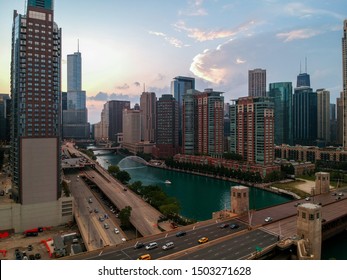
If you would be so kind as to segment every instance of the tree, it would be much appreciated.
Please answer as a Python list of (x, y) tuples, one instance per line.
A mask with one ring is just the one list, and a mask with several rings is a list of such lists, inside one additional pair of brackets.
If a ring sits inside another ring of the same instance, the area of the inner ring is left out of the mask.
[(115, 177), (123, 184), (127, 184), (128, 182), (129, 180), (130, 182), (131, 177), (129, 173), (125, 171), (119, 171), (116, 175)]
[(174, 216), (178, 214), (180, 209), (179, 205), (175, 203), (171, 203), (173, 204), (166, 204), (159, 207), (160, 212), (164, 215), (170, 217)]
[(108, 168), (108, 172), (112, 174), (117, 174), (119, 171), (120, 173), (120, 171), (119, 167), (114, 165), (110, 165)]
[(132, 209), (131, 206), (126, 206), (126, 207), (122, 209), (119, 213), (119, 218), (121, 222), (121, 227), (124, 228), (130, 228), (131, 224), (130, 221), (131, 213)]

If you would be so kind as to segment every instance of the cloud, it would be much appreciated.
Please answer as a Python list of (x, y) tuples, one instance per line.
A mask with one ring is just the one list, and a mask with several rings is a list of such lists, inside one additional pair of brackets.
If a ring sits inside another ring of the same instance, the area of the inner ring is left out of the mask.
[(236, 36), (238, 33), (243, 32), (249, 30), (250, 27), (255, 24), (255, 20), (251, 20), (233, 29), (225, 29), (205, 31), (198, 28), (193, 28), (187, 27), (184, 21), (179, 21), (173, 25), (176, 28), (180, 31), (186, 31), (189, 37), (201, 42), (218, 39), (231, 37), (232, 36)]
[(121, 86), (116, 86), (116, 89), (123, 90), (129, 89), (130, 88), (128, 84), (125, 83)]
[(208, 15), (208, 14), (207, 10), (202, 7), (203, 3), (203, 0), (190, 0), (188, 3), (188, 8), (185, 10), (183, 10), (179, 11), (179, 15), (190, 16), (204, 16)]
[(109, 99), (108, 94), (103, 92), (100, 92), (98, 93), (94, 96), (87, 97), (89, 98), (87, 99), (98, 101), (107, 101)]
[(137, 87), (140, 87), (141, 83), (140, 85), (140, 82), (136, 82), (132, 83)]
[(277, 37), (280, 38), (284, 38), (284, 42), (288, 42), (299, 39), (307, 39), (313, 37), (322, 33), (322, 31), (311, 29), (306, 28), (304, 29), (292, 30), (292, 31), (281, 33), (276, 34)]
[(170, 88), (169, 86), (161, 87), (151, 87), (151, 86), (145, 89), (147, 90), (145, 91), (150, 92), (155, 92), (158, 99), (162, 94), (169, 94), (171, 93)]
[(343, 15), (330, 11), (322, 9), (315, 9), (304, 5), (304, 4), (298, 2), (294, 2), (288, 4), (284, 6), (283, 10), (287, 15), (303, 18), (309, 18), (315, 16), (323, 15), (325, 16), (329, 16), (333, 17), (342, 21), (345, 17)]
[(180, 40), (176, 38), (168, 36), (165, 33), (153, 31), (148, 31), (149, 34), (157, 36), (162, 37), (170, 44), (177, 48), (187, 47), (190, 45), (185, 44)]

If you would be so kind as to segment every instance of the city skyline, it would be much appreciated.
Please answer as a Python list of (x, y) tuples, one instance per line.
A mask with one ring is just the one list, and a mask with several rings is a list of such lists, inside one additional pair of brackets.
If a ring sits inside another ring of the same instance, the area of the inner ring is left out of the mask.
[[(180, 1), (173, 3), (131, 1), (117, 6), (113, 1), (104, 1), (96, 4), (90, 1), (84, 1), (83, 10), (77, 1), (56, 0), (54, 9), (57, 11), (55, 21), (60, 22), (64, 39), (62, 43), (63, 57), (62, 74), (62, 90), (66, 91), (66, 64), (67, 54), (76, 52), (78, 39), (84, 61), (82, 71), (90, 122), (95, 123), (100, 120), (100, 113), (104, 103), (110, 99), (127, 100), (138, 103), (142, 90), (155, 92), (158, 97), (170, 93), (170, 84), (175, 76), (188, 76), (196, 79), (196, 89), (203, 90), (209, 88), (225, 92), (225, 103), (231, 99), (247, 96), (248, 88), (248, 70), (258, 68), (267, 69), (267, 91), (269, 83), (278, 82), (295, 82), (296, 77), (300, 72), (305, 72), (304, 60), (307, 56), (307, 72), (310, 73), (312, 89), (325, 88), (331, 92), (331, 103), (335, 103), (342, 89), (341, 41), (343, 31), (342, 24), (347, 15), (343, 8), (343, 1), (331, 1), (320, 3), (312, 1), (290, 2), (265, 0), (242, 3), (226, 1)], [(0, 78), (0, 92), (9, 93), (10, 34), (13, 10), (24, 11), (24, 4), (22, 0), (15, 0), (10, 2), (2, 2), (0, 12), (0, 28), (2, 35), (0, 67), (2, 74)]]

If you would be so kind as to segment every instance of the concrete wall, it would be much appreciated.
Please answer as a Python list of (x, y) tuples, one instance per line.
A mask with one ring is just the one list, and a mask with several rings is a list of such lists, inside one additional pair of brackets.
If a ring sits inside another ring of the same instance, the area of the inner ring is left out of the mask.
[(55, 226), (61, 225), (73, 220), (73, 197), (65, 197), (56, 201), (36, 204), (24, 205), (16, 203), (8, 203), (0, 205), (0, 230), (10, 230), (12, 229), (16, 232), (22, 232), (26, 230), (38, 227)]

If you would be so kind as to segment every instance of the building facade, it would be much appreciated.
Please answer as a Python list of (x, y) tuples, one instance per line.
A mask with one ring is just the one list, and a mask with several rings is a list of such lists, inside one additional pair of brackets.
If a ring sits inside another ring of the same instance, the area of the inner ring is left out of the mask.
[(187, 92), (189, 90), (195, 90), (195, 79), (190, 77), (176, 76), (171, 83), (171, 93), (174, 97), (175, 99), (178, 103), (178, 110), (179, 110), (178, 114), (179, 118), (178, 122), (179, 130), (179, 144), (180, 148), (182, 146), (183, 122), (182, 116), (183, 102), (183, 97)]
[(336, 99), (336, 124), (336, 132), (337, 138), (336, 142), (337, 144), (342, 146), (343, 144), (343, 129), (344, 115), (343, 96), (343, 92), (341, 92), (340, 95), (340, 97)]
[(156, 130), (156, 147), (154, 151), (155, 156), (159, 158), (167, 158), (172, 156), (179, 152), (178, 129), (178, 103), (172, 95), (164, 94), (157, 102)]
[(201, 154), (219, 157), (224, 153), (224, 98), (221, 94), (223, 92), (217, 92), (212, 89), (205, 89), (205, 91), (201, 92), (194, 90), (188, 90), (183, 99), (183, 141), (182, 152), (185, 154)]
[(343, 85), (343, 137), (343, 146), (344, 150), (347, 150), (347, 20), (344, 20), (343, 27), (342, 49), (342, 63), (343, 67), (342, 71)]
[(0, 142), (9, 142), (10, 140), (10, 136), (9, 138), (10, 132), (10, 117), (9, 119), (10, 113), (10, 102), (11, 102), (9, 94), (0, 94)]
[(63, 113), (62, 121), (63, 123), (63, 138), (67, 139), (71, 138), (76, 139), (88, 139), (90, 136), (90, 125), (88, 122), (88, 112), (86, 106), (86, 92), (82, 90), (82, 76), (81, 65), (82, 61), (81, 54), (79, 51), (67, 56), (67, 84), (66, 105), (66, 109), (62, 111)]
[(248, 88), (249, 94), (247, 95), (251, 97), (266, 96), (266, 70), (264, 69), (255, 69), (253, 70), (249, 70), (248, 75)]
[(322, 89), (317, 89), (316, 93), (317, 95), (317, 138), (324, 146), (329, 143), (331, 142), (330, 118), (330, 93), (328, 90)]
[(294, 92), (293, 101), (293, 132), (294, 144), (303, 145), (317, 145), (317, 93), (312, 91), (312, 88), (306, 86), (302, 86), (298, 88), (295, 88)]
[(26, 227), (36, 227), (44, 225), (57, 225), (72, 219), (73, 205), (71, 197), (63, 197), (60, 178), (61, 168), (60, 152), (61, 148), (60, 142), (61, 132), (61, 30), (54, 21), (53, 1), (45, 0), (28, 0), (26, 14), (22, 15), (14, 10), (13, 17), (11, 65), (11, 95), (12, 103), (11, 108), (12, 112), (10, 133), (11, 139), (11, 147), (10, 156), (12, 179), (12, 198), (16, 205), (2, 205), (0, 229), (8, 228), (8, 219), (14, 221), (10, 226), (17, 232)]
[(278, 83), (270, 83), (268, 96), (271, 97), (274, 103), (274, 115), (275, 131), (274, 140), (276, 145), (285, 144), (293, 145), (293, 124), (292, 113), (293, 97), (292, 82), (280, 82)]
[(156, 104), (157, 100), (156, 95), (154, 92), (143, 92), (140, 97), (140, 101), (141, 123), (141, 140), (145, 142), (155, 143), (156, 133), (155, 129), (156, 127)]
[(243, 97), (236, 100), (233, 100), (230, 106), (230, 152), (240, 154), (244, 160), (252, 164), (268, 165), (272, 165), (274, 160), (274, 104), (270, 98), (266, 97)]
[(105, 114), (108, 118), (107, 123), (108, 121), (108, 136), (109, 140), (114, 141), (116, 141), (117, 137), (117, 134), (123, 132), (123, 110), (126, 109), (130, 109), (130, 101), (124, 101), (112, 100), (107, 102), (107, 111)]

